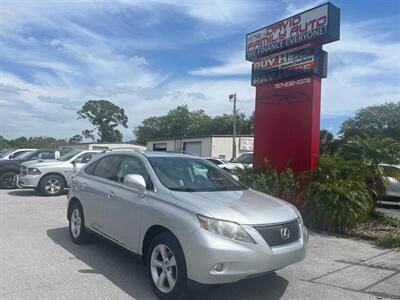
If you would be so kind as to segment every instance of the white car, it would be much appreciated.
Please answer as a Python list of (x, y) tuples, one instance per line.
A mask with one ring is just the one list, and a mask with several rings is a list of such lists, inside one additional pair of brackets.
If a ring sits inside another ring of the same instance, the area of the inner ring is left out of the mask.
[(236, 169), (244, 169), (247, 167), (252, 167), (253, 159), (253, 153), (244, 153), (240, 155), (234, 160), (233, 161), (218, 165), (218, 167), (219, 167), (225, 170), (225, 171), (232, 172)]
[(94, 155), (102, 152), (98, 150), (87, 150), (83, 151), (79, 150), (75, 150), (67, 153), (56, 160), (48, 160), (44, 161), (38, 160), (25, 162), (21, 164), (20, 170), (21, 172), (17, 179), (19, 188), (30, 188), (38, 190), (42, 195), (49, 196), (55, 196), (61, 194), (65, 188), (69, 187), (73, 174), (79, 171), (87, 162), (91, 160)]
[(207, 157), (203, 158), (213, 163), (218, 166), (222, 164), (224, 164), (228, 162), (227, 160), (219, 158)]
[(28, 152), (32, 152), (38, 149), (28, 148), (24, 148), (22, 149), (11, 149), (0, 154), (0, 160), (8, 160), (15, 159), (19, 156)]
[(387, 184), (386, 189), (384, 193), (384, 197), (383, 201), (380, 202), (383, 204), (396, 204), (400, 206), (400, 165), (381, 164), (380, 166), (383, 170), (384, 175), (387, 180)]

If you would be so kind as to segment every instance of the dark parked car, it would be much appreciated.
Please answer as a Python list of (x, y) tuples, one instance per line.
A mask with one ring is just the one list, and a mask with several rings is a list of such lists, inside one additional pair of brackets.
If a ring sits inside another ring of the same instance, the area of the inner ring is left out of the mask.
[(0, 188), (5, 189), (11, 189), (17, 187), (17, 176), (20, 172), (19, 165), (23, 162), (34, 160), (54, 159), (59, 157), (60, 154), (59, 151), (46, 149), (40, 149), (38, 150), (33, 150), (25, 153), (17, 157), (17, 159), (4, 160), (0, 160)]

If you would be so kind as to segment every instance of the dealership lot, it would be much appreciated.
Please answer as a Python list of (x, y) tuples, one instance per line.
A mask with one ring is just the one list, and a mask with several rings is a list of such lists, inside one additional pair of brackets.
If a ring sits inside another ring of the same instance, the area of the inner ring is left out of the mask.
[[(68, 236), (66, 213), (66, 196), (50, 197), (42, 197), (30, 190), (0, 190), (0, 299), (154, 299), (140, 259), (104, 241), (96, 239), (91, 244), (83, 246), (73, 245)], [(275, 273), (229, 285), (215, 287), (196, 295), (192, 295), (192, 299), (339, 299), (378, 299), (383, 298), (400, 299), (400, 252), (378, 248), (366, 243), (352, 240), (312, 234), (307, 260), (286, 268)]]

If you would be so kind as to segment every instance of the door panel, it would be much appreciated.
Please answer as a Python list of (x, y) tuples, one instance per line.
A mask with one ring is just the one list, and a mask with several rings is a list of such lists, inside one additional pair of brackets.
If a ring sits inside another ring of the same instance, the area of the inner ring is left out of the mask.
[(138, 196), (138, 194), (131, 188), (123, 186), (118, 186), (117, 184), (109, 187), (104, 203), (104, 231), (105, 233), (136, 252), (138, 251), (139, 231), (140, 221), (142, 208), (141, 208), (144, 198)]
[(105, 184), (98, 179), (91, 176), (89, 177), (82, 177), (82, 180), (78, 184), (78, 189), (80, 190), (80, 194), (83, 200), (82, 202), (84, 211), (85, 217), (86, 226), (92, 227), (98, 230), (103, 231), (103, 215), (104, 203), (106, 195), (106, 191)]
[(140, 159), (132, 156), (125, 156), (122, 161), (119, 169), (116, 174), (116, 182), (110, 185), (104, 205), (104, 229), (106, 234), (116, 239), (123, 244), (129, 247), (133, 251), (138, 252), (140, 226), (143, 206), (145, 201), (143, 197), (139, 196), (135, 189), (124, 185), (124, 179), (127, 174), (134, 174), (143, 176), (146, 182), (150, 180), (146, 169)]
[(109, 192), (109, 188), (115, 178), (115, 174), (122, 159), (122, 155), (111, 155), (103, 158), (98, 161), (94, 169), (90, 173), (83, 177), (79, 187), (83, 194), (87, 205), (87, 217), (85, 213), (85, 217), (87, 220), (87, 224), (104, 233), (104, 207), (108, 192)]

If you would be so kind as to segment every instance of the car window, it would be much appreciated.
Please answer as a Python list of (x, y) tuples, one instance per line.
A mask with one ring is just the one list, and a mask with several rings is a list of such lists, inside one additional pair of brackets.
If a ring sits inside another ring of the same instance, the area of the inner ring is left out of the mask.
[(206, 160), (189, 157), (149, 157), (149, 161), (158, 177), (163, 185), (172, 190), (192, 192), (201, 191), (216, 191), (239, 190), (247, 189), (247, 187), (238, 182), (231, 176), (213, 164)]
[(212, 159), (206, 159), (209, 161), (217, 165), (223, 164), (222, 163), (222, 162), (218, 160)]
[(16, 157), (15, 158), (15, 159), (22, 160), (29, 160), (31, 156), (37, 152), (38, 151), (31, 150), (33, 151), (28, 151), (21, 154)]
[(37, 159), (55, 159), (55, 152), (53, 151), (48, 151), (44, 152), (39, 152), (38, 156), (37, 154)]
[(58, 159), (61, 161), (68, 161), (68, 160), (73, 158), (73, 157), (81, 152), (81, 150), (76, 150), (68, 152), (67, 153), (63, 155)]
[(27, 153), (31, 153), (32, 151), (27, 150), (25, 151), (24, 149), (23, 151), (19, 151), (12, 154), (11, 154), (9, 158), (12, 159), (18, 158), (19, 157)]
[(400, 169), (392, 166), (382, 166), (384, 176), (394, 178), (400, 181)]
[(247, 164), (251, 164), (253, 159), (253, 154), (243, 154), (241, 155), (234, 160), (233, 162), (238, 163)]
[(88, 167), (87, 166), (84, 170), (85, 173), (91, 175), (93, 175), (93, 173), (97, 165), (98, 161), (97, 161), (93, 163), (91, 163)]
[(107, 179), (114, 180), (115, 180), (115, 176), (114, 175), (116, 172), (117, 168), (118, 168), (122, 158), (120, 155), (110, 155), (103, 158), (97, 163), (94, 171), (92, 175), (95, 176)]
[(88, 162), (92, 159), (95, 154), (98, 154), (95, 152), (88, 152), (84, 153), (80, 155), (74, 160), (76, 163), (80, 163), (84, 164)]
[(124, 183), (125, 176), (129, 174), (141, 175), (144, 179), (145, 180), (147, 189), (152, 189), (152, 185), (150, 177), (144, 165), (140, 159), (130, 156), (125, 156), (123, 159), (117, 172), (116, 180), (119, 182)]

